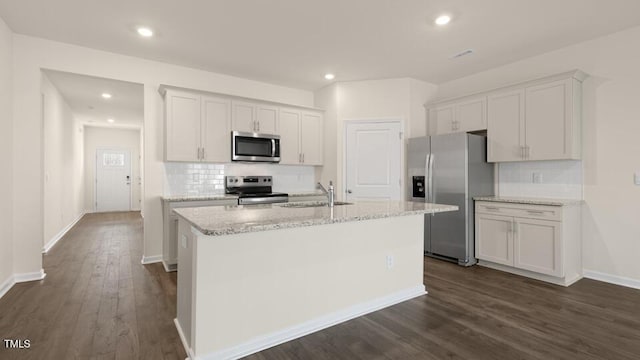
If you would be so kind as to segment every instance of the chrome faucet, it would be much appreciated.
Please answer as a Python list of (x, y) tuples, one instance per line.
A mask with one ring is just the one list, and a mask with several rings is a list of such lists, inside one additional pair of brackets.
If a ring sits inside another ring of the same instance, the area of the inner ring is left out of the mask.
[(329, 184), (328, 191), (319, 181), (317, 184), (319, 188), (323, 191), (323, 193), (327, 195), (328, 199), (328, 206), (330, 207), (334, 207), (335, 199), (335, 194), (334, 187), (332, 181), (330, 181)]

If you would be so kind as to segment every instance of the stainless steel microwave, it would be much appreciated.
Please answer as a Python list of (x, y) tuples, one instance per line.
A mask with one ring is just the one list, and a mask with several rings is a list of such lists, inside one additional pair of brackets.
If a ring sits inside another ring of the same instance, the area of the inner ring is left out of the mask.
[(265, 162), (271, 162), (275, 163), (280, 162), (280, 136), (278, 135), (234, 131), (231, 133), (232, 161)]

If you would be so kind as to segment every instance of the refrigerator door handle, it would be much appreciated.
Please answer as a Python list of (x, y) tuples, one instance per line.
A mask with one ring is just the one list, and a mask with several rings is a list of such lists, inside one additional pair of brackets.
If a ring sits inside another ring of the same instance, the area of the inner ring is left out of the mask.
[(425, 185), (424, 183), (425, 191), (425, 202), (430, 202), (429, 195), (430, 197), (430, 191), (429, 184), (428, 180), (430, 175), (429, 170), (429, 165), (430, 155), (432, 155), (428, 153), (426, 154), (425, 163)]
[(429, 202), (435, 202), (434, 190), (433, 181), (433, 165), (435, 156), (432, 152), (430, 155), (429, 153), (428, 170), (428, 182), (429, 198)]

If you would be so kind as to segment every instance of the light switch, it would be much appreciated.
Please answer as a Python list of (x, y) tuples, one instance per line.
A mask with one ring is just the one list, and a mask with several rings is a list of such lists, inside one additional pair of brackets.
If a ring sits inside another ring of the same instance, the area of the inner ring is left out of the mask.
[(640, 172), (636, 172), (634, 175), (634, 184), (636, 185), (640, 185)]
[(181, 246), (186, 249), (187, 247), (187, 237), (184, 235), (182, 235), (181, 238)]

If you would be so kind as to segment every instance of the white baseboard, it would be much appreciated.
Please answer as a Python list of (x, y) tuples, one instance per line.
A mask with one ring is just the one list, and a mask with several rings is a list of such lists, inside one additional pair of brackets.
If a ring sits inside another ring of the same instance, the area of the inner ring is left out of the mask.
[(2, 298), (13, 286), (16, 282), (15, 281), (14, 275), (10, 275), (1, 285), (0, 283), (0, 298)]
[(162, 261), (162, 255), (146, 256), (143, 255), (142, 259), (141, 260), (141, 264), (145, 265), (148, 264), (157, 263)]
[(45, 274), (44, 269), (41, 269), (41, 270), (37, 272), (27, 273), (22, 273), (14, 274), (14, 279), (16, 283), (19, 283), (31, 281), (36, 281), (44, 279), (46, 276), (46, 272)]
[(195, 359), (195, 357), (192, 350), (189, 345), (179, 322), (177, 318), (174, 318), (174, 323), (178, 332), (181, 341), (183, 346), (184, 347), (188, 357), (187, 359)]
[(583, 272), (585, 278), (601, 281), (613, 284), (632, 288), (636, 289), (640, 289), (640, 280), (616, 275), (608, 274), (591, 270), (586, 270), (586, 268)]
[[(328, 314), (288, 328), (258, 337), (238, 345), (201, 356), (195, 357), (190, 353), (191, 359), (200, 360), (237, 359), (301, 337), (358, 317), (426, 294), (424, 285), (420, 285), (415, 287), (410, 288), (376, 299), (367, 302), (354, 305), (340, 311)], [(185, 345), (185, 349), (188, 353), (192, 350)]]
[(65, 227), (51, 239), (47, 242), (43, 248), (42, 253), (46, 254), (49, 250), (50, 251), (53, 246), (60, 240), (61, 240), (68, 231), (79, 222), (86, 213), (87, 212), (82, 212), (80, 215), (69, 224)]

